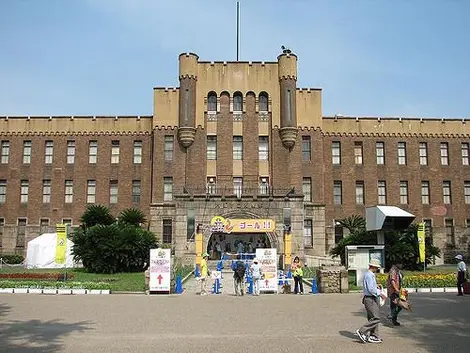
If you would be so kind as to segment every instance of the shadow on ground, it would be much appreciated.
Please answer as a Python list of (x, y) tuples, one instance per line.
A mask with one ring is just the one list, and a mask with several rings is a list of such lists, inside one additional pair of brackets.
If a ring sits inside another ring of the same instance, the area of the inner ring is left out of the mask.
[(11, 308), (4, 304), (0, 304), (0, 315), (1, 319), (0, 326), (0, 352), (31, 353), (51, 353), (61, 351), (64, 337), (74, 332), (83, 332), (90, 329), (91, 322), (65, 323), (56, 320), (46, 321), (34, 320), (18, 321), (20, 320), (10, 321), (4, 319), (10, 313)]
[[(409, 296), (412, 303), (412, 311), (401, 311), (399, 319), (403, 326), (394, 327), (386, 317), (389, 313), (389, 308), (388, 303), (381, 308), (382, 324), (388, 328), (380, 328), (382, 331), (387, 330), (388, 336), (405, 337), (414, 341), (422, 348), (431, 353), (452, 352), (468, 352), (470, 348), (470, 296), (462, 297), (447, 293), (440, 293), (428, 294), (419, 293)], [(353, 315), (362, 316), (366, 321), (365, 310), (363, 311), (353, 312)], [(347, 335), (353, 337), (354, 333), (351, 333)]]

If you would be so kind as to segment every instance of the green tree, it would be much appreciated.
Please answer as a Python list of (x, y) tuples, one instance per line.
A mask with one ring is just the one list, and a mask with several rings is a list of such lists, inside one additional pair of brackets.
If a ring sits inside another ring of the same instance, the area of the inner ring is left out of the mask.
[[(87, 221), (87, 224), (83, 224), (73, 233), (72, 238), (74, 245), (72, 252), (75, 260), (80, 261), (88, 272), (102, 273), (133, 272), (143, 271), (145, 267), (149, 262), (149, 255), (150, 249), (156, 247), (156, 239), (153, 233), (143, 229), (139, 226), (132, 223), (136, 221), (137, 218), (133, 216), (124, 221), (126, 216), (122, 217), (121, 221), (110, 223), (110, 214), (100, 206), (97, 213), (103, 218), (98, 217), (92, 212), (96, 209), (88, 209), (82, 219)], [(124, 210), (121, 215), (137, 214), (137, 212)], [(97, 223), (100, 219), (104, 220), (104, 224)], [(89, 216), (90, 212), (94, 216)]]
[(81, 225), (84, 229), (89, 228), (99, 224), (102, 225), (109, 225), (113, 224), (116, 220), (111, 214), (108, 208), (104, 206), (100, 205), (89, 205), (84, 213), (80, 219)]
[(144, 214), (141, 210), (134, 208), (128, 208), (130, 209), (123, 210), (119, 216), (117, 221), (121, 224), (125, 224), (132, 225), (138, 227), (140, 227), (147, 222), (146, 218)]

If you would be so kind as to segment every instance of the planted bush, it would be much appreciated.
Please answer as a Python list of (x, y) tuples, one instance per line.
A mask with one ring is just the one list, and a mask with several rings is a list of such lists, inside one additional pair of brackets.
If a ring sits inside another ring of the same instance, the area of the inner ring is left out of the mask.
[(40, 280), (49, 280), (62, 281), (66, 279), (71, 281), (74, 277), (74, 273), (67, 273), (67, 276), (63, 273), (34, 273), (32, 272), (28, 273), (0, 273), (0, 279), (19, 279), (30, 280), (28, 279), (35, 280), (33, 279)]
[(25, 259), (23, 255), (17, 254), (2, 254), (0, 257), (5, 263), (13, 265), (15, 264), (19, 264), (23, 263)]
[[(456, 276), (454, 273), (436, 274), (429, 274), (421, 273), (423, 274), (405, 275), (404, 277), (402, 286), (406, 288), (433, 288), (452, 287), (456, 286)], [(387, 283), (388, 275), (386, 274), (377, 274), (377, 282), (381, 284), (386, 287)]]

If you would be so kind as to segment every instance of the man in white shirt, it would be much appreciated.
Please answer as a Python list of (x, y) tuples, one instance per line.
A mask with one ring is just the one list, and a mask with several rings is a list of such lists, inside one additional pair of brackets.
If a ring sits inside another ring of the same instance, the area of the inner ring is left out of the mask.
[(356, 332), (361, 341), (365, 343), (367, 342), (372, 343), (382, 343), (382, 339), (378, 335), (378, 327), (380, 323), (380, 319), (379, 298), (386, 300), (387, 297), (382, 293), (381, 289), (377, 286), (375, 274), (381, 266), (379, 259), (373, 259), (369, 264), (369, 270), (365, 273), (363, 281), (363, 303), (366, 309), (368, 322), (366, 323), (359, 329)]
[(259, 296), (260, 292), (260, 281), (262, 274), (261, 267), (257, 258), (254, 258), (253, 261), (252, 265), (250, 267), (250, 271), (252, 276), (253, 284), (253, 295), (258, 296)]
[(463, 296), (463, 285), (466, 280), (466, 276), (467, 270), (465, 262), (463, 260), (463, 256), (459, 254), (455, 256), (455, 258), (458, 262), (457, 267), (457, 278), (458, 296)]

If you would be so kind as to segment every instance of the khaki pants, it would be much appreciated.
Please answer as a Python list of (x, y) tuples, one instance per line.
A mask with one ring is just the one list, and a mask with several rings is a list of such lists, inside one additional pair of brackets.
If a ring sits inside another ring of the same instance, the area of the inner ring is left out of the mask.
[(201, 283), (201, 290), (200, 294), (203, 295), (203, 294), (207, 294), (206, 290), (207, 278), (208, 277), (201, 277), (200, 281)]

